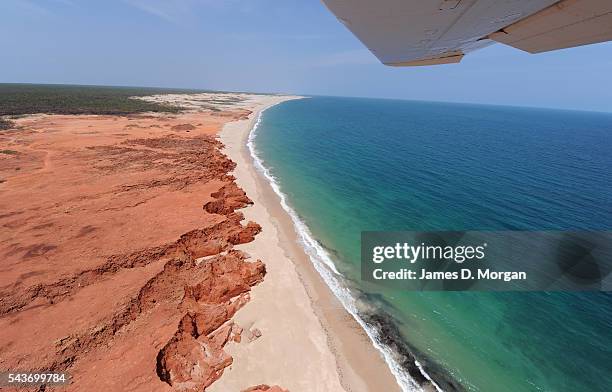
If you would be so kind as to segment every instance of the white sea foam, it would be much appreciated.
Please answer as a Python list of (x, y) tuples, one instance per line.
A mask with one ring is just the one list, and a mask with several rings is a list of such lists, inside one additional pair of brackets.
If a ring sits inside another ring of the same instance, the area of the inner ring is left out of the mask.
[[(403, 392), (412, 392), (423, 390), (400, 365), (395, 358), (396, 354), (388, 347), (382, 343), (376, 330), (368, 325), (359, 315), (356, 300), (352, 295), (349, 288), (341, 282), (342, 276), (336, 267), (328, 252), (316, 241), (306, 225), (287, 201), (286, 195), (282, 192), (276, 179), (264, 165), (263, 161), (257, 153), (254, 142), (257, 130), (260, 125), (264, 110), (259, 112), (258, 117), (248, 136), (247, 146), (256, 168), (269, 182), (272, 188), (279, 198), (283, 209), (289, 214), (297, 234), (303, 247), (317, 271), (345, 308), (362, 327), (372, 342), (376, 349), (380, 351)], [(421, 364), (415, 361), (422, 374), (441, 392), (441, 389), (422, 368)]]

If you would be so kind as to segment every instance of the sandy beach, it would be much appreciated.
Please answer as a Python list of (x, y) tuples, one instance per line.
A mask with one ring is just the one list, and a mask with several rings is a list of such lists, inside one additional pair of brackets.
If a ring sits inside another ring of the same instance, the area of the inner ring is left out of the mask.
[(239, 246), (254, 258), (265, 260), (268, 273), (264, 282), (253, 289), (252, 301), (235, 317), (238, 323), (258, 326), (263, 336), (251, 345), (231, 345), (227, 351), (237, 358), (247, 357), (248, 361), (236, 361), (210, 390), (219, 392), (236, 389), (240, 383), (257, 384), (269, 379), (293, 391), (400, 391), (391, 372), (362, 329), (324, 283), (301, 246), (290, 218), (280, 205), (280, 200), (262, 174), (257, 171), (247, 146), (248, 136), (256, 121), (260, 111), (283, 101), (301, 97), (272, 97), (263, 99), (248, 119), (235, 121), (225, 125), (219, 137), (225, 146), (224, 152), (238, 165), (233, 173), (239, 186), (245, 190), (254, 203), (243, 211), (247, 220), (257, 221), (262, 227), (262, 231), (253, 242)]

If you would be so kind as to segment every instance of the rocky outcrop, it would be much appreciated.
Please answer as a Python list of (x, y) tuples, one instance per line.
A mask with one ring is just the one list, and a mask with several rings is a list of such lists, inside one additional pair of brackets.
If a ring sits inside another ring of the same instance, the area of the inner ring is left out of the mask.
[(157, 373), (160, 378), (178, 390), (185, 391), (202, 391), (221, 376), (224, 369), (232, 363), (232, 358), (222, 350), (228, 340), (240, 341), (241, 329), (230, 321), (234, 314), (248, 302), (250, 287), (262, 281), (265, 274), (265, 266), (261, 261), (247, 262), (245, 253), (230, 248), (235, 245), (252, 241), (261, 228), (257, 223), (249, 222), (245, 227), (240, 224), (243, 215), (234, 212), (238, 208), (243, 207), (251, 201), (232, 183), (213, 195), (218, 200), (224, 200), (228, 188), (236, 188), (232, 191), (239, 199), (226, 203), (222, 211), (228, 219), (208, 230), (196, 230), (181, 237), (176, 245), (177, 257), (186, 259), (191, 264), (200, 258), (218, 255), (197, 266), (199, 279), (193, 284), (186, 284), (180, 307), (186, 313), (180, 322), (176, 333), (160, 351), (157, 358)]
[(233, 211), (239, 206), (253, 204), (251, 200), (247, 197), (245, 192), (234, 183), (230, 183), (211, 195), (215, 200), (206, 203), (203, 207), (204, 210), (210, 213), (215, 214), (227, 215)]
[[(161, 379), (180, 391), (202, 391), (221, 376), (224, 369), (232, 363), (232, 358), (222, 350), (228, 340), (240, 341), (242, 329), (230, 321), (233, 316), (249, 299), (249, 291), (252, 286), (262, 281), (265, 274), (265, 265), (260, 261), (252, 263), (245, 261), (245, 256), (241, 251), (231, 250), (231, 246), (252, 241), (261, 228), (257, 223), (249, 222), (245, 227), (240, 224), (242, 215), (234, 211), (252, 203), (245, 193), (232, 182), (224, 186), (217, 192), (210, 195), (215, 199), (203, 206), (208, 213), (225, 215), (228, 219), (209, 230), (196, 230), (181, 237), (176, 245), (176, 252), (182, 257), (192, 262), (200, 258), (217, 255), (230, 248), (226, 254), (209, 260), (198, 266), (201, 278), (195, 285), (185, 285), (181, 308), (187, 313), (181, 320), (174, 336), (160, 351), (157, 358), (157, 374)], [(227, 230), (216, 230), (220, 225)]]
[(180, 391), (202, 391), (220, 377), (224, 369), (232, 363), (232, 358), (222, 350), (222, 344), (213, 336), (200, 334), (197, 327), (198, 321), (205, 322), (205, 316), (188, 313), (183, 318), (175, 335), (159, 353), (157, 360), (157, 371), (160, 378)]
[(270, 386), (263, 384), (255, 386), (246, 389), (241, 392), (289, 392), (289, 391), (278, 386)]
[(239, 340), (241, 330), (229, 320), (249, 299), (250, 287), (261, 282), (265, 274), (265, 266), (259, 261), (252, 263), (246, 261), (243, 253), (232, 249), (227, 255), (215, 258), (200, 266), (202, 270), (202, 279), (194, 285), (185, 286), (181, 308), (187, 312), (180, 322), (175, 334), (159, 353), (157, 359), (157, 373), (161, 379), (181, 391), (202, 391), (220, 377), (224, 369), (232, 363), (232, 358), (222, 350), (228, 340)]

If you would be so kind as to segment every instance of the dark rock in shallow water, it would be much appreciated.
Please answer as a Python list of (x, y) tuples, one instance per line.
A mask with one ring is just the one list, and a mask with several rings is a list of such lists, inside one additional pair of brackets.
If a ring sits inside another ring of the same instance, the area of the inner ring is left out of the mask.
[(427, 374), (441, 389), (447, 392), (463, 392), (467, 390), (449, 375), (447, 371), (429, 359), (418, 350), (407, 343), (403, 338), (396, 324), (391, 315), (383, 311), (379, 311), (375, 313), (371, 312), (363, 312), (360, 315), (368, 325), (374, 328), (382, 344), (390, 348), (397, 356), (397, 360), (402, 368), (420, 385), (431, 385), (431, 383), (423, 374), (416, 364), (417, 359), (421, 366)]

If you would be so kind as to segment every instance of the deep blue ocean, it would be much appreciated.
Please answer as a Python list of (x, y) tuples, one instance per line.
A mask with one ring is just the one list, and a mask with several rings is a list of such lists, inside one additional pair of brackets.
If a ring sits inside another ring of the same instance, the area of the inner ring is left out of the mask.
[(255, 150), (284, 193), (289, 204), (328, 253), (347, 286), (376, 312), (387, 315), (400, 334), (402, 342), (436, 378), (451, 378), (468, 391), (612, 391), (612, 295), (605, 293), (422, 293), (375, 289), (360, 281), (360, 231), (373, 230), (612, 230), (612, 114), (513, 107), (349, 98), (315, 97), (282, 103), (264, 112), (254, 140)]

